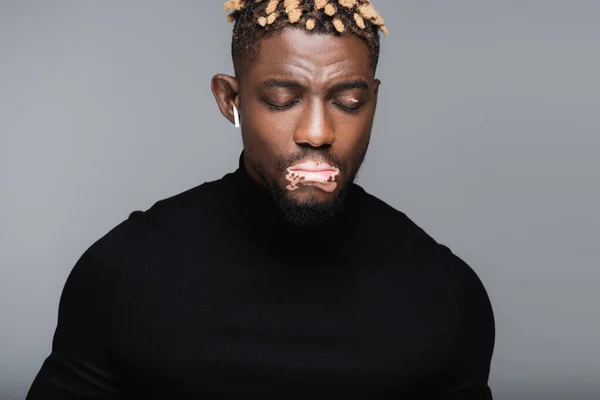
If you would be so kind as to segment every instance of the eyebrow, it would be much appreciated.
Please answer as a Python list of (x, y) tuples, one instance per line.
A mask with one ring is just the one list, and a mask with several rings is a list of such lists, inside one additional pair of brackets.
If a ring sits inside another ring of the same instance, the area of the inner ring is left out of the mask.
[[(294, 80), (276, 79), (272, 78), (264, 81), (261, 85), (267, 88), (302, 88), (303, 86), (298, 82)], [(333, 86), (333, 91), (340, 91), (354, 89), (369, 89), (369, 84), (365, 80), (361, 79), (351, 80), (342, 82)]]
[(292, 80), (287, 80), (275, 79), (271, 78), (266, 80), (261, 85), (267, 88), (301, 88), (302, 86), (299, 82)]
[(353, 80), (342, 82), (334, 86), (333, 89), (335, 91), (340, 91), (354, 89), (368, 89), (369, 85), (365, 80), (361, 79), (355, 79), (357, 80)]

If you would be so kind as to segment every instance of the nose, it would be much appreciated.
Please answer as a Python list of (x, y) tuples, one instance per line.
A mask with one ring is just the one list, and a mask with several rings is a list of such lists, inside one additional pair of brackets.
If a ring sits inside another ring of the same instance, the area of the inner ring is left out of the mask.
[(326, 146), (331, 146), (335, 140), (335, 134), (329, 117), (326, 111), (326, 106), (320, 101), (313, 101), (307, 105), (305, 112), (302, 115), (294, 135), (294, 141), (299, 145), (305, 146), (308, 145), (315, 148)]

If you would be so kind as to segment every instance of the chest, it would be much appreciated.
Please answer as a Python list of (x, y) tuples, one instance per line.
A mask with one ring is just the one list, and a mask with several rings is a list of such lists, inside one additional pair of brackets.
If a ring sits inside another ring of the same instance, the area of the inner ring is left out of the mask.
[[(142, 288), (121, 293), (119, 322), (120, 352), (125, 366), (135, 381), (152, 382), (154, 392), (183, 390), (187, 394), (238, 397), (237, 391), (263, 393), (268, 390), (288, 398), (317, 385), (339, 396), (343, 387), (350, 399), (362, 390), (370, 396), (408, 390), (439, 375), (448, 363), (456, 328), (457, 311), (451, 285), (414, 260), (390, 259), (383, 261), (314, 265), (249, 252), (243, 257), (212, 256), (196, 257), (157, 256), (151, 263), (134, 268), (145, 273), (125, 277), (124, 286)], [(142, 297), (138, 293), (152, 293)]]

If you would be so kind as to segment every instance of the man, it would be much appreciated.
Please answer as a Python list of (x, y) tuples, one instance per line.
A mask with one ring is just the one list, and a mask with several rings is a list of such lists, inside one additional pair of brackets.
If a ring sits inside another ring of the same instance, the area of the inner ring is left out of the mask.
[(374, 78), (379, 51), (379, 31), (387, 32), (382, 19), (368, 1), (228, 1), (225, 6), (234, 24), (232, 51), (235, 76), (215, 75), (211, 86), (221, 113), (241, 128), (244, 147), (237, 171), (158, 203), (145, 212), (136, 212), (88, 249), (75, 266), (64, 288), (52, 351), (30, 389), (28, 399), (139, 398), (147, 399), (210, 398), (311, 398), (492, 399), (487, 382), (494, 343), (494, 320), (488, 296), (474, 271), (444, 246), (437, 243), (400, 212), (368, 194), (353, 182), (367, 151), (380, 82)]

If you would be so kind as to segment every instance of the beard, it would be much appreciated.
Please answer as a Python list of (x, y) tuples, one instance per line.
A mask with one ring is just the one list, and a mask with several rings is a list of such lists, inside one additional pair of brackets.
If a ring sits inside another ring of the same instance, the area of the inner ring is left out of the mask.
[(276, 185), (270, 185), (266, 187), (269, 191), (285, 220), (295, 225), (303, 227), (308, 227), (320, 225), (328, 221), (340, 213), (343, 209), (348, 190), (348, 186), (351, 182), (349, 181), (336, 193), (333, 199), (326, 201), (319, 201), (315, 195), (311, 195), (308, 200), (300, 202), (290, 198), (287, 191)]
[(369, 143), (360, 151), (349, 168), (342, 160), (333, 156), (326, 151), (309, 148), (305, 148), (299, 153), (289, 157), (280, 157), (276, 159), (276, 170), (278, 174), (285, 174), (288, 167), (303, 159), (314, 158), (325, 161), (339, 169), (341, 177), (348, 177), (346, 181), (329, 201), (320, 201), (316, 195), (311, 195), (308, 199), (301, 202), (290, 197), (289, 192), (279, 184), (275, 178), (268, 180), (265, 165), (257, 163), (256, 170), (260, 176), (263, 183), (281, 212), (284, 219), (291, 224), (302, 227), (313, 227), (321, 225), (341, 213), (344, 208), (349, 186), (354, 182), (363, 163)]

